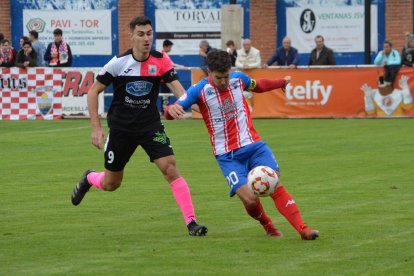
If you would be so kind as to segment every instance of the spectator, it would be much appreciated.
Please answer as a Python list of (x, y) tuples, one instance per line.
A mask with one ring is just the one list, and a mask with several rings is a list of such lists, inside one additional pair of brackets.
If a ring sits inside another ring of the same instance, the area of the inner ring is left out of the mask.
[(208, 41), (206, 40), (201, 40), (199, 44), (199, 53), (201, 60), (201, 65), (200, 67), (206, 75), (208, 75), (206, 59), (207, 58), (207, 54), (213, 51), (216, 51), (217, 49), (211, 47)]
[(37, 55), (37, 66), (45, 66), (45, 63), (43, 58), (46, 51), (46, 48), (43, 43), (41, 43), (38, 39), (38, 32), (34, 30), (33, 30), (29, 32), (29, 38), (32, 44), (32, 48), (34, 49)]
[(295, 68), (298, 66), (299, 62), (299, 57), (298, 50), (295, 48), (291, 46), (291, 39), (287, 37), (285, 37), (282, 41), (282, 46), (277, 48), (277, 49), (270, 59), (264, 65), (265, 68), (272, 65), (274, 63), (276, 63), (276, 65), (283, 66), (288, 66), (291, 68)]
[(388, 85), (393, 83), (398, 72), (401, 66), (401, 59), (400, 55), (397, 50), (396, 50), (392, 48), (392, 44), (389, 40), (385, 40), (383, 46), (383, 50), (378, 53), (374, 61), (374, 64), (379, 66), (383, 66), (384, 68), (384, 81), (385, 85)]
[(37, 65), (37, 55), (36, 51), (32, 48), (32, 45), (30, 41), (25, 41), (21, 50), (18, 52), (16, 60), (16, 66), (23, 68), (32, 67), (36, 67)]
[(63, 33), (61, 29), (58, 28), (53, 31), (54, 37), (54, 42), (51, 42), (48, 46), (44, 56), (44, 60), (46, 61), (48, 66), (53, 67), (70, 67), (72, 63), (72, 55), (70, 47), (62, 38)]
[(402, 57), (401, 55), (402, 60), (402, 64), (403, 66), (414, 67), (414, 35), (412, 34), (407, 33), (406, 36), (406, 43), (403, 48), (402, 51)]
[(230, 56), (231, 60), (232, 67), (235, 67), (235, 63), (237, 58), (237, 51), (233, 40), (230, 40), (226, 42), (227, 49), (226, 49)]
[(173, 42), (167, 39), (163, 41), (163, 48), (162, 52), (168, 57), (173, 64), (174, 68), (177, 68), (184, 67), (183, 65), (175, 64), (172, 61), (169, 55), (170, 51), (171, 52), (173, 44)]
[(0, 43), (4, 38), (4, 37), (3, 33), (0, 32)]
[(334, 54), (333, 50), (325, 46), (323, 36), (319, 35), (317, 35), (314, 40), (317, 47), (312, 50), (310, 55), (309, 66), (316, 65), (336, 65), (335, 57)]
[(260, 68), (261, 64), (261, 59), (259, 50), (251, 46), (251, 40), (249, 39), (244, 39), (243, 42), (242, 48), (239, 50), (237, 50), (237, 58), (235, 64), (237, 68), (243, 69)]
[(29, 37), (25, 36), (21, 36), (19, 41), (20, 47), (19, 51), (20, 50), (23, 49), (23, 43), (29, 41)]
[(15, 65), (16, 57), (17, 54), (15, 49), (14, 48), (10, 46), (10, 43), (8, 39), (3, 39), (0, 44), (0, 67), (12, 67)]

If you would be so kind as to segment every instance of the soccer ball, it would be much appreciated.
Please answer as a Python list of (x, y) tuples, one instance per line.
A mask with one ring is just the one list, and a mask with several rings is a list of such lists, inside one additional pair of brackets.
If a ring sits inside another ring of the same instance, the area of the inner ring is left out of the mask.
[(257, 166), (251, 170), (248, 174), (247, 179), (247, 184), (250, 190), (252, 191), (254, 195), (261, 197), (268, 196), (272, 194), (275, 190), (277, 184), (279, 180), (276, 172), (272, 168), (265, 166)]

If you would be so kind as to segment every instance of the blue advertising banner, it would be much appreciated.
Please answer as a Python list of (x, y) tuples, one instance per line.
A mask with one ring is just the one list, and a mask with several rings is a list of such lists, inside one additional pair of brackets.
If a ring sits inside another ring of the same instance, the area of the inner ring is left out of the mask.
[(111, 58), (119, 53), (118, 44), (118, 0), (88, 1), (60, 0), (61, 1), (48, 0), (36, 0), (28, 1), (18, 0), (11, 1), (12, 39), (12, 46), (18, 50), (20, 48), (19, 41), (21, 36), (28, 36), (29, 31), (36, 30), (39, 34), (39, 41), (47, 45), (53, 41), (53, 30), (59, 27), (63, 32), (63, 38), (70, 46), (73, 57), (72, 67), (85, 67), (102, 66)]
[[(291, 37), (293, 47), (297, 48), (300, 54), (300, 65), (308, 65), (309, 57), (311, 51), (315, 46), (314, 39), (318, 34), (324, 37), (326, 46), (334, 50), (337, 65), (364, 64), (364, 4), (364, 0), (343, 1), (343, 0), (330, 1), (322, 0), (281, 0), (277, 2), (277, 18), (278, 48), (285, 36)], [(378, 50), (382, 50), (382, 45), (385, 39), (385, 0), (371, 0), (371, 59), (373, 60)]]

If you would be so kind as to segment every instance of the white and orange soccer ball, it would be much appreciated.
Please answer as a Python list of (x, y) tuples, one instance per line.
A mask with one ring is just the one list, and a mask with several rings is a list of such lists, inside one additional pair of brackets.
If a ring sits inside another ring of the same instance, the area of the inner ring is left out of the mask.
[(279, 180), (277, 173), (271, 168), (266, 166), (257, 166), (251, 170), (248, 174), (247, 179), (247, 184), (249, 188), (253, 193), (255, 195), (261, 197), (268, 196), (272, 194), (275, 190), (277, 184)]

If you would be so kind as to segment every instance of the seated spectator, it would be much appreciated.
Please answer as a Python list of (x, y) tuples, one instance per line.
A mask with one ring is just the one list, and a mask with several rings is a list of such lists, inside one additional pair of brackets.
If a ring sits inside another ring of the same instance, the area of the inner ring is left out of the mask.
[(290, 38), (286, 37), (284, 37), (282, 42), (282, 46), (277, 48), (277, 49), (270, 59), (265, 63), (263, 67), (268, 68), (266, 67), (270, 66), (275, 63), (280, 66), (288, 66), (291, 68), (295, 68), (298, 66), (299, 62), (299, 57), (298, 50), (295, 48), (291, 46), (291, 42)]
[(325, 46), (323, 36), (319, 35), (317, 35), (314, 40), (316, 45), (316, 47), (311, 51), (310, 55), (310, 59), (308, 64), (309, 66), (316, 65), (320, 66), (327, 65), (336, 65), (336, 62), (333, 50)]
[(170, 60), (174, 67), (175, 68), (185, 67), (183, 65), (179, 65), (174, 63), (173, 62), (170, 57), (169, 54), (171, 51), (174, 44), (169, 40), (167, 39), (163, 41), (163, 48), (162, 53), (164, 53)]
[(401, 57), (402, 59), (402, 65), (405, 66), (410, 67), (414, 67), (414, 35), (409, 33), (407, 34), (406, 35), (406, 43), (403, 48)]
[(32, 47), (32, 45), (30, 41), (27, 41), (23, 42), (23, 47), (19, 52), (17, 55), (16, 62), (16, 66), (23, 68), (32, 67), (36, 67), (37, 65), (37, 56), (36, 52)]
[(237, 51), (233, 40), (230, 40), (226, 42), (227, 49), (226, 50), (229, 54), (231, 58), (232, 67), (235, 67), (235, 63), (237, 58)]
[(44, 56), (44, 60), (46, 61), (48, 66), (53, 67), (70, 67), (72, 63), (72, 53), (70, 47), (62, 38), (63, 33), (61, 29), (58, 28), (53, 31), (54, 41), (49, 44), (46, 51)]
[(251, 40), (249, 39), (244, 39), (243, 41), (242, 48), (238, 50), (237, 51), (237, 58), (235, 64), (237, 68), (243, 69), (260, 68), (261, 66), (261, 60), (260, 51), (257, 49), (251, 46)]
[(0, 67), (11, 67), (15, 66), (16, 56), (17, 54), (15, 49), (10, 46), (10, 43), (8, 39), (3, 39), (0, 44)]
[(34, 30), (33, 30), (29, 32), (29, 38), (32, 44), (32, 47), (35, 51), (37, 55), (37, 66), (45, 66), (45, 63), (43, 58), (46, 51), (46, 49), (45, 45), (38, 40), (38, 32)]
[(207, 54), (213, 51), (216, 51), (217, 49), (211, 47), (208, 41), (206, 40), (202, 40), (199, 44), (199, 53), (201, 60), (201, 65), (200, 67), (206, 75), (208, 75), (206, 59), (207, 58)]
[(385, 40), (383, 46), (383, 50), (378, 53), (374, 61), (374, 64), (379, 66), (383, 66), (384, 68), (384, 81), (385, 85), (388, 85), (394, 82), (396, 76), (401, 66), (401, 59), (400, 55), (398, 51), (392, 48), (392, 44), (389, 40)]

